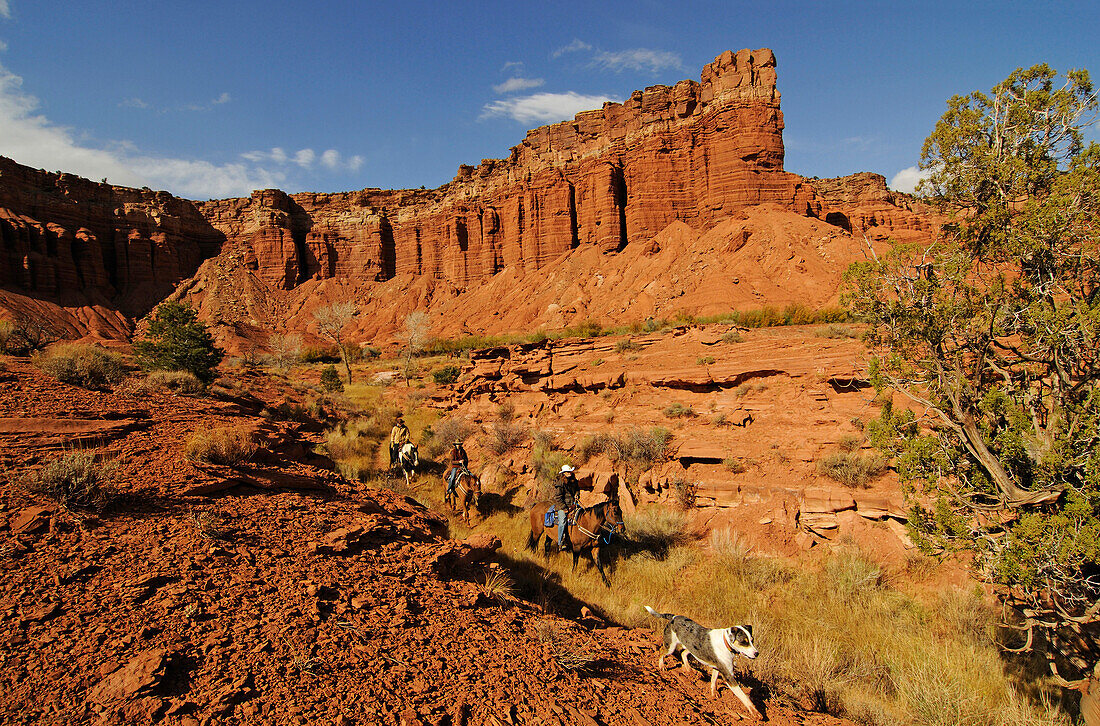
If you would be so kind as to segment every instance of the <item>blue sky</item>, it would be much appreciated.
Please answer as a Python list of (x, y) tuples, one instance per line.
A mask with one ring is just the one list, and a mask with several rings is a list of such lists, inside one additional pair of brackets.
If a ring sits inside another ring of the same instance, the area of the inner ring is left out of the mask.
[(275, 186), (291, 192), (437, 186), (452, 179), (459, 164), (505, 156), (527, 131), (646, 86), (697, 77), (702, 66), (727, 49), (771, 47), (776, 53), (786, 130), (786, 169), (808, 176), (828, 177), (869, 170), (891, 178), (918, 163), (920, 147), (952, 94), (987, 89), (1018, 67), (1045, 61), (1058, 70), (1083, 67), (1100, 76), (1100, 2), (711, 2), (401, 3), (247, 0), (160, 3), (134, 0), (0, 0), (0, 154), (29, 165), (137, 186), (148, 185), (194, 199), (246, 195), (253, 188)]

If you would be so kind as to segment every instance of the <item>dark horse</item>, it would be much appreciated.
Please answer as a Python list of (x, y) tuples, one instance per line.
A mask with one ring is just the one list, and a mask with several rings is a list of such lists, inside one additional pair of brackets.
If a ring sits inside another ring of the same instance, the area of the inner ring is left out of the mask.
[[(617, 499), (610, 499), (592, 507), (582, 510), (575, 523), (568, 526), (566, 536), (571, 545), (573, 561), (571, 570), (575, 571), (581, 550), (588, 552), (606, 586), (610, 587), (610, 583), (604, 571), (600, 556), (601, 550), (610, 544), (613, 533), (625, 534), (625, 527), (621, 510)], [(536, 551), (540, 540), (545, 536), (544, 555), (548, 556), (550, 549), (557, 541), (557, 523), (545, 526), (545, 516), (551, 507), (550, 502), (538, 502), (530, 511), (530, 532), (527, 544), (528, 549)]]
[(456, 475), (455, 491), (449, 492), (446, 488), (446, 481), (444, 502), (454, 509), (461, 507), (463, 511), (463, 520), (468, 525), (470, 521), (470, 512), (471, 506), (477, 508), (481, 493), (481, 484), (480, 479), (463, 466)]

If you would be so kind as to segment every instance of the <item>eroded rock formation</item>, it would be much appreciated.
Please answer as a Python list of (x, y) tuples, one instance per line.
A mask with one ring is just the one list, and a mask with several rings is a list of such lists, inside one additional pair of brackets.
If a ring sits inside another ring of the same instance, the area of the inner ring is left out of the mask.
[[(671, 229), (694, 230), (698, 237), (718, 224), (759, 207), (799, 218), (814, 217), (858, 237), (872, 228), (926, 232), (933, 228), (926, 214), (888, 190), (878, 174), (810, 181), (783, 170), (783, 123), (772, 51), (725, 52), (702, 70), (700, 80), (652, 87), (568, 121), (532, 130), (508, 157), (460, 167), (454, 181), (434, 190), (379, 190), (322, 194), (258, 190), (246, 198), (191, 202), (161, 192), (128, 189), (23, 167), (0, 159), (0, 308), (45, 301), (63, 306), (68, 329), (114, 337), (168, 294), (191, 299), (229, 345), (275, 327), (309, 328), (308, 309), (328, 299), (353, 296), (366, 308), (384, 299), (384, 310), (430, 309), (507, 275), (510, 285), (536, 284), (570, 253), (583, 256), (596, 275), (612, 257), (650, 243)], [(778, 244), (795, 251), (764, 249), (758, 253), (768, 284), (741, 286), (745, 294), (708, 299), (706, 304), (783, 303), (768, 296), (787, 287), (776, 264), (800, 266), (817, 243), (808, 237)], [(564, 287), (511, 324), (552, 326), (580, 318), (624, 314), (632, 307), (613, 301), (596, 310)], [(737, 252), (752, 236), (769, 246), (780, 223), (753, 223), (729, 249)], [(497, 332), (507, 326), (484, 309), (471, 328)], [(845, 262), (832, 250), (822, 257), (829, 266)], [(92, 325), (89, 306), (111, 324)], [(670, 279), (677, 295), (697, 293)], [(643, 314), (661, 307), (643, 296)], [(365, 335), (385, 328), (377, 324), (359, 326)]]

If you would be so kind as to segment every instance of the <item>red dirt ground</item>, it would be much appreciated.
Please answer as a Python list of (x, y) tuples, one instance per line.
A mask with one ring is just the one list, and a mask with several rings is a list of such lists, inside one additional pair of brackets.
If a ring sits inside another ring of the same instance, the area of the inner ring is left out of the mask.
[[(477, 564), (486, 542), (464, 545), (447, 539), (444, 519), (389, 489), (365, 489), (336, 475), (306, 449), (321, 436), (311, 427), (259, 418), (261, 402), (242, 394), (231, 400), (184, 397), (166, 393), (92, 392), (55, 382), (22, 359), (0, 358), (0, 721), (6, 723), (415, 724), (720, 724), (738, 720), (744, 713), (728, 691), (712, 701), (704, 674), (653, 670), (660, 636), (647, 629), (625, 630), (590, 617), (576, 622), (557, 617), (526, 601), (488, 599), (479, 584), (495, 563)], [(37, 466), (77, 441), (98, 446), (103, 458), (115, 461), (118, 496), (101, 514), (67, 510), (27, 492), (22, 482)], [(193, 431), (229, 425), (249, 427), (263, 444), (259, 453), (241, 470), (193, 464), (182, 451)], [(751, 694), (773, 724), (830, 724), (847, 722), (769, 702), (759, 686)], [(563, 669), (545, 636), (548, 624), (595, 659), (589, 673)]]

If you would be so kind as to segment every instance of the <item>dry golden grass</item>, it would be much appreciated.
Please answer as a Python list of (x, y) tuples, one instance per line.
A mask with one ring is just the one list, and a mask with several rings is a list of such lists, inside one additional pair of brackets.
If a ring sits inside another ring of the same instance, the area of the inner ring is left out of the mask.
[(204, 392), (204, 385), (194, 374), (188, 371), (171, 371), (157, 370), (149, 373), (136, 387), (138, 394), (158, 390), (170, 390), (181, 394), (190, 395), (198, 394)]
[[(843, 549), (830, 555), (794, 562), (756, 556), (740, 537), (728, 531), (712, 532), (708, 542), (696, 541), (685, 513), (651, 506), (626, 519), (630, 541), (619, 546), (607, 589), (584, 559), (573, 574), (570, 557), (552, 553), (549, 558), (525, 549), (528, 527), (526, 516), (493, 515), (478, 528), (496, 533), (505, 542), (502, 551), (513, 559), (517, 593), (553, 608), (557, 602), (548, 581), (622, 625), (658, 628), (662, 624), (645, 614), (642, 605), (688, 615), (710, 628), (740, 623), (751, 623), (761, 655), (748, 667), (779, 699), (791, 703), (811, 703), (831, 713), (871, 725), (1013, 724), (1069, 726), (1068, 717), (1050, 706), (1027, 699), (1006, 673), (1004, 660), (990, 638), (991, 607), (978, 593), (920, 586), (921, 597), (900, 590), (908, 571), (886, 572), (854, 549)], [(1048, 685), (1032, 682), (1028, 689), (1041, 695), (1048, 692)]]
[(62, 382), (91, 389), (105, 388), (122, 380), (124, 373), (121, 355), (98, 346), (78, 343), (58, 343), (34, 357), (35, 364), (45, 372)]
[(72, 450), (52, 459), (24, 481), (30, 491), (44, 495), (59, 502), (62, 506), (101, 509), (107, 504), (114, 492), (109, 480), (116, 467), (112, 464), (98, 461), (93, 450)]
[(186, 454), (190, 460), (230, 466), (239, 466), (248, 460), (257, 450), (251, 431), (243, 427), (225, 427), (195, 433), (188, 442), (185, 448)]

